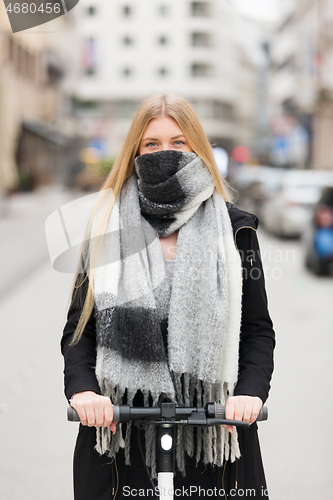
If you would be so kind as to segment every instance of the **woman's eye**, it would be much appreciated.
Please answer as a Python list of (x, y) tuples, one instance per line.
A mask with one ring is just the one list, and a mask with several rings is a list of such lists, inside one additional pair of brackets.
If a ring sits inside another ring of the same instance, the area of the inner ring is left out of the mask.
[(155, 142), (149, 142), (151, 143), (147, 143), (146, 146), (147, 147), (153, 147), (157, 145), (157, 143)]
[(178, 140), (174, 142), (174, 144), (179, 145), (184, 145), (185, 143), (185, 142), (181, 140)]

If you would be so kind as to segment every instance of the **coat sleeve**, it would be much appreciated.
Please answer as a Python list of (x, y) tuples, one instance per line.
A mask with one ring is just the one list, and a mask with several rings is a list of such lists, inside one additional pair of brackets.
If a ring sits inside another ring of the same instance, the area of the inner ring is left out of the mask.
[(61, 351), (64, 357), (64, 384), (65, 394), (68, 400), (77, 392), (86, 391), (92, 391), (101, 394), (98, 382), (95, 374), (96, 356), (96, 330), (95, 319), (93, 310), (85, 327), (81, 338), (77, 344), (71, 346), (69, 345), (72, 339), (81, 314), (83, 301), (87, 291), (88, 278), (86, 278), (83, 284), (74, 292), (68, 312), (67, 317), (67, 321), (64, 328), (61, 343)]
[(265, 403), (268, 396), (273, 368), (273, 353), (275, 345), (275, 335), (272, 322), (269, 313), (265, 285), (265, 281), (257, 235), (254, 229), (246, 228), (240, 230), (237, 235), (237, 244), (242, 260), (243, 274), (242, 318), (239, 351), (239, 366), (238, 379), (234, 395), (243, 395), (258, 396)]

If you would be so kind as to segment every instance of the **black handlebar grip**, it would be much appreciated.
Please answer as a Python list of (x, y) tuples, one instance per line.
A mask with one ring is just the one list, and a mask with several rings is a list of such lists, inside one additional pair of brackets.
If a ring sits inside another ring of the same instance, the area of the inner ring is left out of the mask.
[[(215, 418), (221, 419), (225, 419), (225, 406), (217, 403), (214, 403), (215, 411)], [(256, 421), (264, 421), (268, 419), (268, 409), (266, 406), (262, 406), (257, 418)]]
[(257, 421), (264, 421), (268, 419), (268, 407), (264, 406), (263, 405), (256, 420)]
[[(67, 409), (67, 420), (69, 421), (76, 422), (80, 422), (80, 420), (79, 416), (77, 412), (73, 407), (69, 406)], [(113, 421), (115, 422), (119, 422), (120, 420), (120, 407), (118, 406), (113, 406)]]
[(70, 406), (67, 409), (67, 417), (68, 421), (76, 422), (80, 422), (80, 419), (78, 414), (74, 408)]

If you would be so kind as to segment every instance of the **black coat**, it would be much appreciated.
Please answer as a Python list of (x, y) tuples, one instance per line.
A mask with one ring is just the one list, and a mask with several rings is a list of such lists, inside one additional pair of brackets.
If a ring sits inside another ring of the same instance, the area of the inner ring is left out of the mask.
[[(227, 203), (236, 243), (242, 259), (243, 277), (242, 318), (239, 352), (239, 373), (234, 395), (245, 395), (258, 396), (265, 403), (268, 395), (273, 367), (273, 352), (275, 345), (275, 335), (267, 307), (267, 301), (263, 271), (256, 231), (259, 222), (257, 216), (241, 210), (231, 203)], [(61, 343), (61, 349), (64, 356), (65, 394), (68, 400), (75, 393), (89, 390), (101, 394), (95, 374), (96, 354), (96, 342), (95, 319), (92, 312), (81, 339), (75, 346), (68, 347), (79, 319), (81, 309), (79, 297), (76, 296), (69, 309)], [(99, 467), (98, 463), (106, 462), (107, 458), (99, 456), (93, 448), (95, 443), (95, 430), (81, 425), (74, 457), (74, 474), (75, 498), (81, 500), (109, 498), (110, 490), (104, 497), (102, 493), (98, 496), (102, 484), (111, 484), (113, 470)], [(228, 463), (224, 473), (223, 484), (226, 489), (234, 488), (236, 484), (238, 489), (255, 488), (257, 498), (261, 497), (268, 498), (262, 492), (266, 487), (257, 434), (257, 424), (253, 423), (248, 430), (238, 430), (242, 457), (233, 464)], [(222, 470), (214, 473), (214, 481), (222, 482)], [(141, 472), (137, 477), (131, 470), (131, 478), (137, 485)], [(94, 479), (87, 472), (87, 468), (95, 467)], [(193, 476), (193, 481), (198, 478), (197, 469)], [(123, 458), (120, 454), (118, 461), (122, 464)], [(122, 477), (127, 485), (129, 478)], [(101, 476), (96, 470), (103, 471)], [(191, 480), (187, 474), (187, 483)], [(120, 467), (120, 482), (122, 470)], [(245, 497), (245, 493), (239, 495)]]

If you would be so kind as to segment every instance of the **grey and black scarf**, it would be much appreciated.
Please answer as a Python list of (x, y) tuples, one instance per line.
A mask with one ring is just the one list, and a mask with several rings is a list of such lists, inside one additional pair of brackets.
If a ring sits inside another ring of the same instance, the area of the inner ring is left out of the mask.
[[(225, 403), (228, 395), (232, 395), (237, 380), (239, 339), (241, 316), (242, 275), (240, 258), (234, 243), (232, 228), (224, 198), (216, 192), (211, 174), (200, 158), (194, 153), (171, 151), (161, 151), (136, 157), (134, 171), (124, 183), (115, 203), (108, 221), (107, 231), (117, 235), (112, 246), (104, 245), (101, 254), (105, 265), (97, 267), (93, 283), (97, 337), (97, 354), (96, 373), (102, 393), (112, 399), (113, 404), (120, 405), (126, 391), (128, 405), (140, 389), (144, 396), (144, 404), (148, 406), (150, 397), (156, 406), (162, 395), (180, 406), (203, 406), (210, 401)], [(194, 450), (193, 428), (178, 428), (176, 462), (179, 470), (185, 474), (185, 452), (199, 460), (221, 466), (225, 457), (234, 461), (240, 454), (236, 431), (229, 440), (229, 433), (221, 426), (217, 428), (198, 429), (196, 450)], [(165, 263), (158, 237), (168, 236), (179, 228), (168, 322), (168, 349), (166, 354), (156, 307), (154, 291), (165, 277)], [(130, 426), (127, 427), (125, 441), (119, 424), (116, 434), (112, 435), (109, 428), (98, 428), (96, 451), (114, 456), (120, 447), (125, 447), (126, 462), (130, 464)], [(149, 425), (146, 432), (146, 462), (155, 477), (155, 428)], [(110, 252), (119, 254), (119, 259), (108, 258)], [(138, 251), (130, 251), (129, 247), (134, 245)]]

